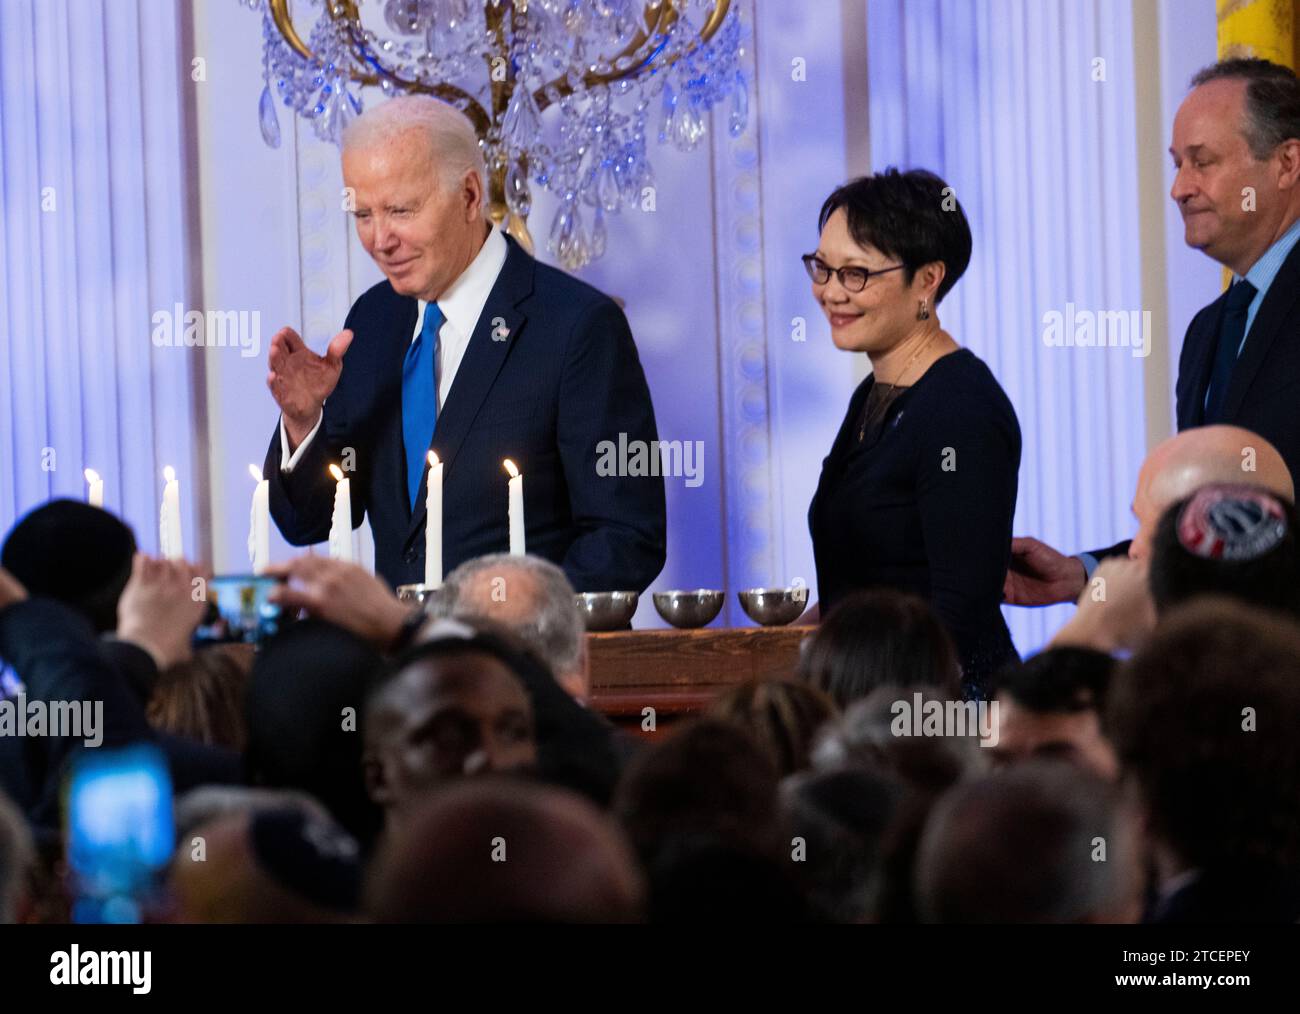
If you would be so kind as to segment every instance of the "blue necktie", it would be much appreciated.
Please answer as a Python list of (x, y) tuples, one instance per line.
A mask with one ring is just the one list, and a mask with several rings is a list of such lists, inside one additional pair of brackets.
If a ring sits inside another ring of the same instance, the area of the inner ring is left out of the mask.
[(1207, 426), (1220, 422), (1232, 373), (1245, 332), (1249, 307), (1257, 291), (1253, 285), (1244, 279), (1232, 285), (1228, 293), (1220, 326), (1217, 346), (1205, 404), (1204, 422)]
[(408, 488), (411, 508), (413, 513), (427, 461), (427, 455), (436, 425), (437, 408), (436, 358), (439, 329), (445, 318), (436, 303), (430, 302), (426, 307), (421, 331), (407, 351), (403, 365), (402, 404), (403, 435), (406, 459)]

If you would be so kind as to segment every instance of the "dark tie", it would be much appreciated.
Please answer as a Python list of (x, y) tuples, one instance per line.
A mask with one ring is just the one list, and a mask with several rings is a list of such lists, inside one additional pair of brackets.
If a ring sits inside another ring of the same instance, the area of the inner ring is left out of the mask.
[(436, 359), (439, 329), (445, 318), (436, 303), (430, 302), (426, 307), (421, 331), (409, 347), (404, 360), (402, 388), (402, 421), (407, 470), (408, 490), (411, 508), (414, 512), (437, 416)]
[(1257, 291), (1251, 283), (1243, 279), (1232, 285), (1228, 292), (1219, 331), (1212, 371), (1209, 382), (1203, 422), (1208, 425), (1220, 422), (1232, 373), (1245, 332), (1249, 306)]

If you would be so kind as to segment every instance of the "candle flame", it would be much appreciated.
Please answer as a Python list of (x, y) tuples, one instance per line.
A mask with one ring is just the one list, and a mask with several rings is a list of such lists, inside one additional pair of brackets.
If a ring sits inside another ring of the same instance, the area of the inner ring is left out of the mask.
[(169, 483), (176, 481), (176, 475), (172, 466), (169, 465), (164, 468), (163, 472), (165, 481)]
[(434, 451), (430, 450), (427, 455), (427, 459), (430, 467), (433, 468), (438, 466), (440, 462), (438, 456)]
[(329, 464), (329, 471), (336, 481), (342, 481), (344, 477), (344, 474), (338, 466), (334, 464)]
[(512, 478), (518, 477), (520, 473), (513, 461), (509, 459), (503, 459), (503, 466)]
[(264, 480), (262, 473), (255, 465), (251, 464), (248, 467), (250, 476), (252, 477), (254, 481), (259, 483)]
[(99, 474), (94, 470), (87, 467), (84, 471), (85, 480), (89, 483), (93, 483), (101, 481)]

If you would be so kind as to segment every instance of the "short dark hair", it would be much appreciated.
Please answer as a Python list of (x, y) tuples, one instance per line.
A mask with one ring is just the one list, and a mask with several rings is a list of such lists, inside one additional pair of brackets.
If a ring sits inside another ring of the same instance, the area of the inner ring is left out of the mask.
[[(1131, 898), (1140, 861), (1135, 818), (1120, 789), (1065, 762), (1039, 759), (956, 784), (933, 806), (917, 851), (914, 878), (918, 909), (922, 922), (951, 924), (1074, 923), (1119, 915)], [(1110, 854), (1105, 862), (1096, 862), (1090, 850), (1098, 835), (1106, 841)]]
[(927, 602), (915, 596), (890, 589), (872, 589), (852, 593), (837, 603), (807, 642), (799, 662), (798, 675), (813, 686), (829, 694), (842, 709), (866, 696), (879, 686), (917, 684), (956, 694), (960, 686), (961, 670), (952, 639)]
[[(1300, 550), (1297, 546), (1297, 514), (1294, 505), (1261, 489), (1215, 484), (1171, 505), (1160, 518), (1153, 540), (1149, 577), (1150, 590), (1158, 614), (1202, 594), (1223, 594), (1236, 600), (1300, 616)], [(1218, 532), (1224, 530), (1229, 547), (1220, 549)]]
[(137, 545), (132, 529), (111, 513), (76, 500), (61, 498), (47, 502), (28, 513), (11, 529), (0, 552), (0, 565), (11, 572), (32, 596), (52, 597), (88, 617), (98, 634), (116, 630), (118, 602), (131, 574)]
[(1048, 714), (1063, 714), (1102, 709), (1108, 686), (1116, 665), (1115, 661), (1109, 654), (1091, 649), (1075, 647), (1058, 647), (1043, 651), (1022, 663), (1013, 663), (1002, 670), (994, 679), (993, 693), (1010, 695), (1019, 704), (1033, 712)]
[(1110, 696), (1108, 725), (1123, 766), (1141, 790), (1152, 829), (1188, 867), (1233, 871), (1252, 866), (1274, 871), (1296, 869), (1300, 859), (1300, 741), (1300, 628), (1279, 613), (1270, 615), (1224, 598), (1204, 597), (1165, 616), (1140, 651), (1118, 669)]
[(1234, 58), (1220, 61), (1199, 71), (1192, 79), (1192, 87), (1198, 87), (1214, 80), (1241, 80), (1247, 83), (1245, 103), (1246, 117), (1243, 133), (1253, 156), (1258, 160), (1266, 159), (1283, 141), (1300, 138), (1300, 80), (1292, 69), (1261, 58)]
[(903, 172), (891, 166), (883, 172), (850, 180), (835, 190), (824, 202), (819, 217), (819, 232), (837, 210), (844, 209), (852, 238), (862, 246), (871, 246), (904, 264), (906, 282), (910, 284), (917, 270), (927, 263), (942, 262), (946, 271), (934, 297), (937, 306), (966, 270), (972, 253), (972, 239), (968, 221), (951, 188), (936, 174), (920, 168)]

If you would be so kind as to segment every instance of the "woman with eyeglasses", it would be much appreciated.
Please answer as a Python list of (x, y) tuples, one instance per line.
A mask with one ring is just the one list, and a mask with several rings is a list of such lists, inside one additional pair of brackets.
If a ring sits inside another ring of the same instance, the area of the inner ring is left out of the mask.
[(1016, 499), (1021, 437), (1014, 409), (988, 367), (941, 326), (937, 307), (968, 266), (972, 247), (970, 228), (952, 190), (932, 172), (891, 170), (844, 184), (827, 198), (819, 217), (820, 238), (816, 252), (803, 256), (814, 296), (827, 317), (836, 348), (869, 356), (873, 373), (856, 389), (827, 458), (809, 512), (821, 616), (853, 590), (889, 586), (927, 599), (957, 644), (967, 694), (984, 694), (990, 674), (1017, 656), (1000, 609)]

